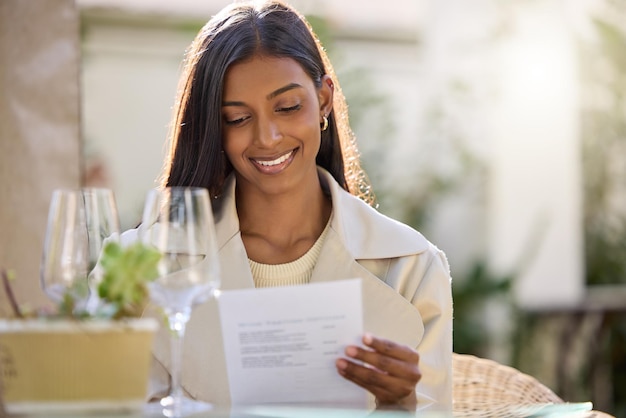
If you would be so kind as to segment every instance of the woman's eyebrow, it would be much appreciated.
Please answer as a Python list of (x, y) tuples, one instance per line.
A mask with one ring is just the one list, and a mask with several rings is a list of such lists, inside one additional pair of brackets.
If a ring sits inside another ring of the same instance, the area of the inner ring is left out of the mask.
[(278, 89), (274, 91), (266, 96), (267, 100), (270, 100), (283, 93), (290, 90), (297, 88), (301, 88), (303, 87), (299, 84), (295, 83), (291, 83)]
[[(267, 100), (270, 100), (287, 91), (298, 88), (302, 88), (303, 86), (299, 84), (295, 83), (290, 83), (268, 94), (266, 97)], [(245, 106), (245, 103), (240, 101), (226, 101), (222, 103), (222, 106)]]
[(223, 102), (222, 105), (223, 107), (228, 106), (233, 106), (237, 107), (238, 106), (242, 107), (246, 105), (245, 104), (244, 102), (236, 101), (225, 101), (227, 102)]

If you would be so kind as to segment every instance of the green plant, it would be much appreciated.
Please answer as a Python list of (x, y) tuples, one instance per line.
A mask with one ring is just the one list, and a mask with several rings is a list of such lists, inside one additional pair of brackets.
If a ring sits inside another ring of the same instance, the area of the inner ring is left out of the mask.
[(161, 255), (159, 251), (153, 247), (138, 242), (124, 248), (116, 242), (111, 242), (106, 245), (100, 262), (104, 272), (103, 278), (98, 287), (98, 297), (114, 308), (114, 317), (137, 317), (142, 314), (148, 299), (147, 283), (155, 279), (158, 275), (157, 265)]
[[(78, 282), (72, 287), (66, 290), (54, 316), (84, 319), (89, 318), (116, 319), (137, 317), (141, 316), (148, 302), (148, 293), (147, 284), (158, 276), (157, 265), (161, 256), (160, 252), (153, 247), (138, 242), (125, 247), (114, 241), (107, 243), (103, 249), (98, 268), (102, 274), (102, 279), (97, 285), (98, 307), (93, 310), (87, 310), (79, 307), (79, 300), (87, 298), (89, 291), (87, 278)], [(50, 316), (45, 313), (26, 313), (19, 305), (11, 289), (10, 281), (15, 279), (11, 273), (3, 270), (1, 275), (5, 292), (8, 298), (15, 317), (21, 318), (29, 316)]]

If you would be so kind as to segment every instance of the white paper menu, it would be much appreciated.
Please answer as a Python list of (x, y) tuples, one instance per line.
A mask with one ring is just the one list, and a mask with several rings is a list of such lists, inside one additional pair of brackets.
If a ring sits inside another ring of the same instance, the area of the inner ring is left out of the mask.
[(336, 359), (343, 356), (345, 347), (351, 344), (360, 344), (363, 331), (362, 291), (360, 278), (337, 281), (317, 283), (298, 286), (223, 291), (218, 299), (232, 405), (293, 404), (322, 405), (334, 405), (359, 408), (366, 406), (366, 391), (340, 376), (335, 367)]

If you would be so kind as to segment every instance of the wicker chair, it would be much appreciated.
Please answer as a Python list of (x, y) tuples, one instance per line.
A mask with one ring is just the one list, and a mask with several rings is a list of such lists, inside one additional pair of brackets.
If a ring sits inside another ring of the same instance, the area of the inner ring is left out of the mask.
[[(516, 369), (487, 359), (477, 357), (472, 355), (453, 353), (452, 361), (453, 379), (453, 416), (461, 418), (473, 418), (546, 416), (550, 415), (548, 409), (550, 404), (564, 404), (563, 400), (550, 389), (531, 376), (523, 373)], [(613, 416), (603, 412), (594, 410), (585, 412), (572, 410), (567, 416), (591, 418), (609, 418)], [(566, 416), (563, 412), (557, 416)]]
[[(494, 361), (470, 355), (454, 353), (452, 365), (453, 373), (453, 408), (455, 417), (489, 417), (528, 416), (540, 411), (547, 404), (563, 403), (562, 399), (557, 396), (554, 392), (534, 378), (511, 367), (503, 365)], [(535, 407), (537, 411), (529, 410)]]

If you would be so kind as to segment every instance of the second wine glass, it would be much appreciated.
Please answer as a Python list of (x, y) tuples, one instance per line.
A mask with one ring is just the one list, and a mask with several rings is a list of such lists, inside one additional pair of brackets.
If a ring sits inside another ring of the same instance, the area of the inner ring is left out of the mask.
[(64, 307), (78, 313), (91, 310), (89, 306), (97, 306), (97, 293), (95, 289), (98, 279), (98, 272), (95, 268), (105, 240), (118, 238), (120, 230), (118, 212), (113, 192), (109, 189), (99, 188), (84, 188), (80, 189), (57, 189), (53, 192), (50, 204), (40, 274), (41, 285), (45, 292), (58, 305), (64, 300), (72, 305)]
[(169, 395), (161, 400), (159, 404), (166, 416), (182, 416), (195, 412), (210, 409), (211, 405), (184, 397), (182, 393), (181, 380), (181, 366), (182, 344), (186, 325), (191, 315), (192, 307), (207, 300), (218, 290), (220, 282), (218, 256), (214, 224), (208, 190), (201, 188), (172, 187), (161, 190), (153, 190), (148, 194), (141, 224), (138, 231), (140, 239), (145, 243), (155, 246), (163, 255), (159, 263), (159, 277), (149, 284), (150, 295), (153, 302), (164, 310), (171, 333), (171, 387)]

